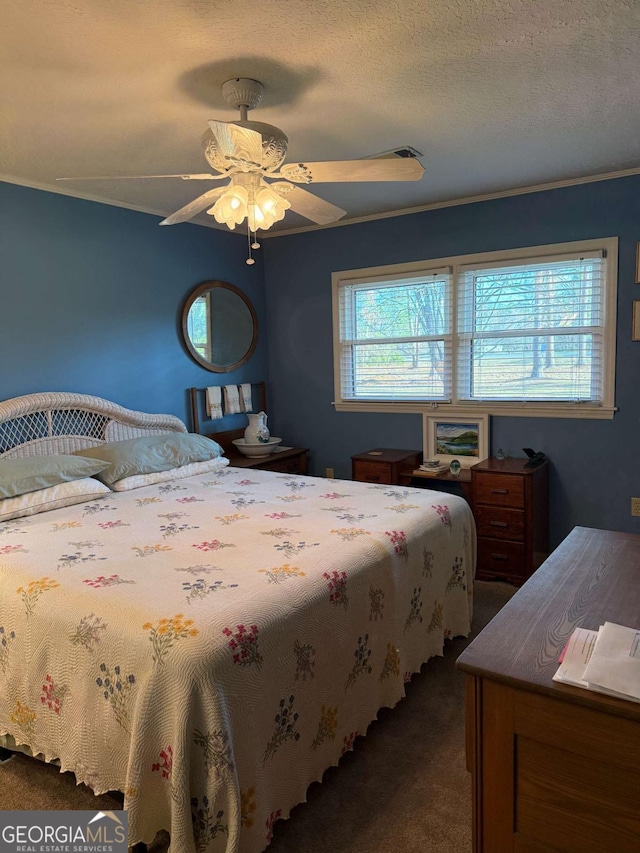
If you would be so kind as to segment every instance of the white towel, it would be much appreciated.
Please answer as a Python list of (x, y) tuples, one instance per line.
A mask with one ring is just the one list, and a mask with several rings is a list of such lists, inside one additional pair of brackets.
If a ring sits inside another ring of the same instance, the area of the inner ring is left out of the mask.
[(221, 388), (217, 386), (206, 387), (205, 401), (206, 405), (206, 412), (209, 419), (218, 419), (223, 417), (221, 401)]
[(233, 414), (241, 412), (238, 386), (234, 385), (226, 385), (223, 390), (224, 392), (224, 400), (225, 414)]
[(250, 383), (245, 383), (240, 386), (241, 402), (243, 412), (253, 412), (252, 395), (252, 387)]

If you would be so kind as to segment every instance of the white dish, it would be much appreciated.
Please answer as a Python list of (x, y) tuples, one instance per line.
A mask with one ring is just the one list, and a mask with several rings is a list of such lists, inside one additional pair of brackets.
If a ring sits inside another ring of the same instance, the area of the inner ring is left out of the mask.
[(283, 438), (271, 437), (268, 442), (251, 444), (247, 444), (244, 438), (235, 439), (232, 443), (240, 452), (248, 457), (254, 458), (267, 456), (271, 454), (281, 442)]

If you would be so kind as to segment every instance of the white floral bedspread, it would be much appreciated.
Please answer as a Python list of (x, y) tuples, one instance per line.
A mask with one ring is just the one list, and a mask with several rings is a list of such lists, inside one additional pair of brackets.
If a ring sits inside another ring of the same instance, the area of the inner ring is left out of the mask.
[(474, 519), (465, 500), (439, 492), (228, 468), (221, 472), (110, 495), (83, 504), (0, 524), (0, 730), (50, 760), (56, 758), (97, 793), (120, 789), (129, 812), (130, 842), (150, 841), (161, 827), (171, 831), (173, 853), (259, 852), (270, 843), (273, 824), (306, 797), (306, 789), (363, 734), (381, 706), (393, 706), (404, 694), (404, 683), (431, 656), (441, 654), (446, 636), (469, 634), (475, 543)]

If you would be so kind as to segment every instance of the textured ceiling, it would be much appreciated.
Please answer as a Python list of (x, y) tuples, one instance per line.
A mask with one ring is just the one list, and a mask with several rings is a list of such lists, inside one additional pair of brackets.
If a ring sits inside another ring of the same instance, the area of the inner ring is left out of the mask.
[[(55, 177), (208, 171), (199, 143), (208, 119), (235, 120), (239, 115), (223, 101), (220, 86), (227, 78), (255, 77), (266, 86), (262, 105), (248, 117), (280, 126), (290, 138), (287, 162), (362, 158), (409, 144), (421, 152), (426, 174), (416, 183), (323, 184), (310, 187), (315, 194), (348, 210), (347, 219), (528, 186), (640, 167), (640, 2), (636, 0), (380, 0), (276, 0), (108, 0), (3, 0), (0, 34), (0, 179), (61, 191)], [(136, 208), (166, 216), (213, 185), (175, 180), (99, 181), (63, 186), (66, 193)], [(290, 212), (276, 228), (288, 229), (310, 224)], [(204, 213), (196, 221), (213, 224)]]

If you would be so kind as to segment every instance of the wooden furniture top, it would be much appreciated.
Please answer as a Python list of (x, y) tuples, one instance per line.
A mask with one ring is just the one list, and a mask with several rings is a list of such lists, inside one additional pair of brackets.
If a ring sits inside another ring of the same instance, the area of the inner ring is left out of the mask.
[(460, 471), (458, 476), (454, 476), (448, 471), (444, 471), (437, 474), (429, 474), (417, 469), (412, 471), (410, 476), (413, 478), (418, 478), (426, 480), (449, 481), (454, 483), (458, 482), (469, 483), (471, 482), (471, 468), (462, 468)]
[(458, 658), (456, 666), (469, 674), (502, 682), (516, 687), (562, 699), (640, 721), (640, 704), (552, 681), (562, 649), (576, 627), (598, 630), (605, 620), (640, 630), (640, 535), (576, 527), (535, 573)]
[(531, 467), (527, 467), (528, 458), (507, 457), (501, 460), (491, 457), (472, 466), (473, 470), (477, 473), (486, 472), (494, 474), (508, 474), (529, 475), (533, 474), (538, 470), (548, 465), (548, 460), (536, 466)]
[[(280, 460), (290, 459), (308, 452), (308, 448), (294, 447), (287, 447), (286, 449), (280, 450), (277, 449), (267, 456), (257, 457), (249, 457), (242, 455), (228, 455), (230, 467), (248, 468), (255, 467), (263, 463), (275, 463)], [(211, 434), (209, 437), (217, 440), (216, 434)]]
[(492, 457), (476, 463), (467, 468), (461, 468), (459, 475), (455, 477), (448, 471), (435, 475), (430, 475), (418, 469), (412, 472), (411, 477), (430, 479), (435, 479), (445, 481), (470, 483), (472, 479), (472, 471), (476, 473), (505, 474), (528, 475), (534, 474), (538, 470), (548, 465), (548, 461), (534, 467), (525, 467), (529, 459), (508, 457), (502, 460)]
[(392, 463), (396, 463), (401, 462), (410, 456), (415, 455), (420, 453), (420, 451), (402, 449), (376, 448), (359, 454), (352, 455), (351, 459), (358, 461), (366, 461)]

